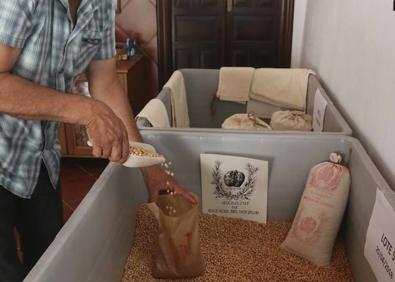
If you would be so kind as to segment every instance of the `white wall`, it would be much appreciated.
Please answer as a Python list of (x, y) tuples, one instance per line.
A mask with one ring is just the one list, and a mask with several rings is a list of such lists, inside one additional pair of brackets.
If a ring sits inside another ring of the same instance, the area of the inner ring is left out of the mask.
[(336, 103), (341, 105), (341, 109), (372, 157), (378, 167), (389, 182), (395, 189), (395, 14), (393, 10), (393, 0), (309, 0), (307, 4), (303, 43), (301, 49), (296, 51), (301, 52), (301, 66), (311, 68), (317, 71), (326, 87), (335, 99)]
[(292, 67), (300, 67), (301, 65), (302, 53), (302, 49), (304, 37), (304, 27), (306, 15), (306, 11), (307, 5), (308, 0), (295, 0), (294, 17), (293, 35), (292, 42), (292, 56), (291, 63)]

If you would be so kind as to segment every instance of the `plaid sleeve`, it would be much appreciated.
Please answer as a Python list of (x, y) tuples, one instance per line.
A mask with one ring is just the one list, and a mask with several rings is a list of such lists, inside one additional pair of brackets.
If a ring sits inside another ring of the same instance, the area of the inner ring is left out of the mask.
[(115, 44), (115, 7), (114, 2), (116, 1), (109, 1), (107, 12), (105, 18), (103, 18), (103, 21), (106, 21), (105, 26), (104, 24), (103, 38), (100, 46), (96, 54), (94, 59), (98, 60), (102, 60), (109, 59), (114, 57), (116, 53)]
[(0, 44), (1, 44), (16, 48), (22, 48), (27, 38), (30, 36), (32, 27), (33, 16), (33, 12), (35, 9), (36, 1), (28, 0), (18, 0), (8, 1), (0, 0)]

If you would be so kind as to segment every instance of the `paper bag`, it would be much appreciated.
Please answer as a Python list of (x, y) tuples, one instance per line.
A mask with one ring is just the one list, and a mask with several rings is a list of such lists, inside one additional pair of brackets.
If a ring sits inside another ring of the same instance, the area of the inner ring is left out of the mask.
[(188, 202), (180, 195), (175, 194), (173, 195), (160, 195), (155, 203), (148, 204), (149, 208), (153, 213), (158, 222), (158, 236), (156, 250), (153, 255), (153, 264), (152, 275), (156, 278), (174, 279), (177, 278), (189, 278), (198, 276), (203, 274), (204, 270), (204, 262), (201, 254), (199, 232), (199, 213), (197, 205), (193, 205)]

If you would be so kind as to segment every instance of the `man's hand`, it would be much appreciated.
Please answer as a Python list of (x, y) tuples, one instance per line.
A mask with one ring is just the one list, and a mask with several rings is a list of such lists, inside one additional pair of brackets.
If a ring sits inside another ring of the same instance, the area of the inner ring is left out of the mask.
[(91, 113), (86, 125), (86, 129), (89, 137), (93, 145), (93, 149), (92, 153), (95, 157), (106, 158), (113, 162), (124, 163), (129, 156), (129, 144), (127, 131), (123, 123), (108, 106), (101, 102), (92, 100)]
[(144, 177), (145, 182), (149, 193), (149, 201), (152, 202), (156, 201), (160, 190), (169, 190), (183, 196), (186, 200), (192, 204), (197, 204), (197, 201), (185, 187), (177, 182), (175, 178), (170, 175), (166, 174), (166, 173), (161, 167), (157, 166), (151, 166), (153, 167), (143, 168), (142, 170)]
[[(133, 117), (133, 113), (130, 107), (128, 96), (124, 93), (124, 89), (117, 78), (116, 65), (115, 59), (111, 59), (109, 60), (101, 60), (93, 61), (90, 65), (87, 73), (89, 81), (89, 87), (92, 97), (102, 102), (111, 108), (123, 122), (127, 130), (129, 139), (133, 141), (142, 142), (142, 139)], [(172, 177), (168, 175), (158, 166), (154, 166), (141, 169), (144, 175), (144, 179), (150, 196), (150, 201), (155, 201), (160, 190), (170, 190), (180, 194), (191, 203), (197, 204), (197, 202), (193, 196), (189, 193), (185, 187), (181, 185)], [(90, 137), (93, 139), (92, 133), (89, 130)], [(166, 182), (169, 182), (169, 187), (166, 186)], [(110, 130), (111, 126), (106, 126)], [(92, 140), (95, 146), (95, 140)]]

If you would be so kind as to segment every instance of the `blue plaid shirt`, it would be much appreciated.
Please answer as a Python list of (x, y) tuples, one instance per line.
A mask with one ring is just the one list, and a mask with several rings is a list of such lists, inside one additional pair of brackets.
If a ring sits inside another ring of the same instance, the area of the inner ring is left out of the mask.
[[(69, 15), (68, 0), (0, 0), (0, 44), (21, 49), (21, 53), (10, 73), (38, 84), (65, 92), (70, 92), (77, 77), (84, 72), (91, 60), (111, 59), (115, 54), (115, 9), (113, 0), (82, 0), (78, 10), (77, 21), (75, 27)], [(59, 180), (60, 156), (60, 147), (57, 137), (59, 123), (51, 121), (33, 121), (21, 119), (5, 114), (0, 114), (0, 185), (16, 195), (25, 198), (30, 198), (37, 183), (42, 160), (46, 166), (52, 183), (55, 189)]]

